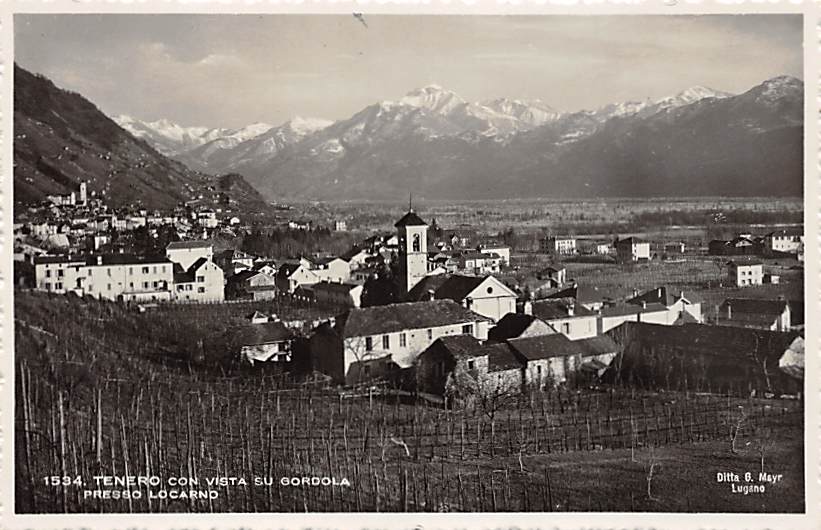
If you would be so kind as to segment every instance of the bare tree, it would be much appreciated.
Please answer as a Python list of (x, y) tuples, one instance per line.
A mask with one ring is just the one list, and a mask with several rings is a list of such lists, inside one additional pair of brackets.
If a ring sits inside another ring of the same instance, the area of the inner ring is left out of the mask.
[(651, 445), (649, 447), (649, 453), (646, 463), (645, 461), (646, 483), (646, 488), (647, 498), (652, 501), (656, 501), (659, 500), (652, 495), (652, 482), (657, 470), (661, 465), (656, 454), (655, 446)]
[(738, 435), (742, 428), (747, 418), (747, 414), (745, 410), (741, 406), (739, 413), (739, 415), (735, 424), (730, 426), (730, 431), (731, 451), (734, 455), (738, 453), (736, 446)]
[(768, 427), (762, 427), (756, 430), (756, 447), (759, 455), (760, 463), (760, 472), (765, 473), (765, 457), (770, 448), (772, 448), (775, 444), (772, 429)]

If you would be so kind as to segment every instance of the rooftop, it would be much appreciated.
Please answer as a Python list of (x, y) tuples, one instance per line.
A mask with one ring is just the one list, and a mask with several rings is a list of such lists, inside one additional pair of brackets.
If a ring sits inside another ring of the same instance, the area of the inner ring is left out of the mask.
[(363, 308), (351, 309), (337, 319), (337, 333), (342, 329), (341, 334), (344, 338), (368, 336), (409, 330), (434, 328), (451, 325), (473, 323), (481, 321), (489, 321), (489, 319), (466, 309), (452, 300), (434, 300), (428, 301), (401, 303)]
[(182, 241), (172, 242), (167, 246), (167, 250), (189, 249), (208, 248), (213, 246), (210, 241), (200, 240), (193, 240), (189, 241)]
[(728, 298), (722, 304), (720, 309), (726, 314), (727, 309), (729, 305), (732, 314), (757, 314), (777, 316), (783, 313), (788, 308), (788, 302), (783, 300), (751, 299), (739, 298)]
[(413, 210), (409, 210), (400, 220), (395, 223), (394, 227), (417, 226), (428, 226)]

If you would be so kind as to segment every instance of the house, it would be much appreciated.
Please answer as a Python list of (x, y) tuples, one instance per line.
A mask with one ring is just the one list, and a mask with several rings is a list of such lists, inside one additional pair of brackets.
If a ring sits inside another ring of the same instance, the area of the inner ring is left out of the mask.
[(439, 338), (419, 355), (416, 365), (416, 389), (420, 392), (446, 396), (450, 399), (459, 401), (474, 398), (478, 395), (494, 395), (517, 394), (521, 392), (522, 376), (522, 363), (515, 355), (507, 343), (489, 344), (482, 345), (476, 338), (470, 335), (453, 335)]
[(556, 329), (546, 322), (531, 314), (525, 313), (508, 313), (493, 327), (489, 330), (488, 337), (488, 341), (497, 342), (502, 342), (509, 339), (554, 334), (559, 332)]
[(183, 270), (181, 265), (175, 263), (174, 278), (174, 283), (172, 297), (176, 302), (197, 302), (201, 303), (216, 302), (221, 302), (225, 300), (225, 283), (223, 271), (214, 262), (202, 256), (194, 262), (187, 270)]
[(619, 304), (603, 307), (599, 310), (597, 334), (605, 333), (615, 328), (626, 322), (648, 322), (663, 325), (673, 325), (677, 319), (671, 321), (671, 313), (666, 306), (660, 303), (649, 303), (643, 302), (640, 304)]
[(259, 311), (255, 311), (245, 318), (252, 324), (256, 324), (269, 322), (269, 316)]
[(571, 340), (561, 333), (523, 338), (513, 339), (506, 341), (523, 364), (523, 385), (535, 389), (549, 388), (566, 382), (584, 369), (588, 370), (592, 367), (608, 366), (618, 353), (619, 347), (613, 340), (605, 336), (575, 340)]
[(35, 285), (36, 289), (57, 293), (73, 292), (81, 296), (88, 295), (103, 299), (118, 301), (168, 301), (171, 297), (171, 285), (173, 281), (173, 265), (166, 257), (138, 256), (127, 254), (112, 254), (108, 255), (73, 256), (38, 256), (33, 258)]
[(748, 234), (742, 234), (728, 241), (718, 240), (713, 240), (708, 243), (708, 253), (712, 255), (756, 255), (762, 252), (762, 243), (754, 239), (752, 235)]
[(728, 270), (728, 279), (730, 284), (740, 287), (759, 285), (763, 285), (763, 264), (758, 261), (730, 261), (726, 263)]
[(663, 246), (663, 253), (667, 258), (676, 257), (683, 255), (686, 247), (685, 243), (680, 241), (674, 242), (665, 242)]
[(213, 246), (211, 242), (194, 240), (192, 241), (185, 241), (171, 242), (166, 248), (166, 255), (169, 260), (180, 265), (183, 270), (188, 270), (198, 259), (203, 258), (209, 260), (213, 260)]
[(719, 394), (745, 395), (770, 393), (779, 394), (802, 394), (804, 381), (779, 368), (786, 354), (795, 357), (799, 335), (793, 332), (786, 333), (747, 328), (693, 324), (678, 326), (665, 326), (642, 322), (627, 322), (607, 333), (621, 348), (622, 352), (611, 364), (605, 379), (616, 384), (625, 383), (635, 387), (704, 391)]
[(550, 266), (536, 273), (539, 280), (549, 280), (556, 288), (560, 288), (567, 282), (566, 274), (566, 270), (564, 267), (558, 268)]
[(732, 298), (728, 298), (720, 305), (715, 324), (719, 325), (761, 329), (773, 331), (789, 331), (791, 327), (791, 306), (786, 300), (775, 300)]
[(349, 262), (339, 257), (325, 257), (313, 259), (313, 266), (310, 270), (318, 277), (320, 281), (335, 282), (340, 283), (349, 281), (351, 272), (351, 267)]
[(779, 253), (796, 254), (804, 239), (803, 227), (797, 228), (782, 229), (768, 233), (763, 238), (763, 245), (765, 253), (772, 255)]
[(252, 365), (260, 363), (289, 363), (292, 359), (292, 343), (296, 337), (293, 332), (280, 321), (256, 323), (241, 327), (237, 332), (237, 337), (241, 344), (240, 355), (242, 360)]
[(275, 298), (277, 293), (275, 276), (262, 272), (249, 269), (245, 269), (231, 276), (227, 279), (225, 291), (227, 297), (235, 299), (238, 298), (249, 298), (255, 301), (262, 300), (269, 300)]
[(506, 246), (493, 244), (493, 245), (487, 244), (489, 245), (481, 245), (477, 247), (478, 251), (485, 254), (498, 256), (500, 261), (500, 266), (508, 266), (510, 263), (510, 247)]
[(242, 270), (250, 269), (254, 267), (256, 258), (240, 250), (234, 249), (227, 249), (220, 252), (215, 253), (213, 260), (226, 274), (235, 274)]
[(286, 263), (281, 265), (277, 272), (275, 279), (275, 284), (279, 291), (293, 294), (298, 287), (317, 283), (321, 280), (314, 272), (300, 263)]
[(577, 253), (577, 243), (576, 238), (568, 236), (550, 236), (540, 240), (540, 251), (544, 253), (556, 255), (572, 255)]
[(334, 222), (334, 231), (345, 231), (347, 230), (347, 226), (346, 221), (342, 220), (338, 220)]
[(591, 310), (595, 311), (605, 306), (613, 305), (627, 298), (631, 292), (628, 288), (620, 288), (602, 287), (573, 283), (573, 285), (547, 295), (545, 299), (554, 299), (573, 298), (577, 303)]
[(496, 322), (506, 314), (515, 312), (517, 294), (499, 280), (492, 276), (478, 276), (455, 274), (438, 274), (426, 276), (420, 280), (408, 294), (406, 298), (410, 301), (437, 300), (452, 300), (467, 308)]
[(703, 318), (701, 308), (701, 303), (686, 297), (684, 291), (680, 290), (677, 293), (667, 286), (660, 286), (640, 293), (635, 292), (633, 297), (627, 300), (626, 304), (639, 305), (646, 304), (651, 305), (660, 304), (667, 308), (668, 314), (667, 322), (656, 322), (659, 323), (674, 324), (686, 312), (693, 322), (702, 322)]
[(649, 261), (651, 257), (650, 250), (650, 243), (635, 237), (630, 237), (616, 240), (615, 244), (617, 260), (623, 263)]
[(351, 270), (354, 270), (366, 266), (366, 260), (374, 255), (366, 249), (354, 247), (339, 257), (348, 262)]
[(575, 298), (558, 298), (554, 299), (545, 299), (524, 303), (524, 310), (525, 314), (531, 314), (546, 323), (555, 330), (573, 340), (591, 337), (597, 335), (597, 313), (576, 302)]
[(489, 319), (466, 309), (452, 300), (433, 300), (429, 301), (401, 303), (363, 308), (353, 308), (336, 318), (334, 325), (327, 323), (318, 327), (310, 338), (310, 349), (315, 369), (332, 377), (334, 381), (354, 384), (377, 378), (394, 378), (399, 370), (410, 368), (419, 354), (439, 337), (461, 334), (471, 335), (481, 340), (486, 340)]
[(458, 270), (477, 275), (499, 273), (501, 270), (502, 258), (497, 254), (492, 252), (466, 251), (454, 255), (453, 258), (457, 259), (457, 266)]
[(364, 288), (363, 285), (347, 283), (329, 282), (324, 280), (307, 287), (312, 291), (313, 300), (318, 304), (325, 306), (352, 308), (357, 308), (361, 306), (361, 299)]

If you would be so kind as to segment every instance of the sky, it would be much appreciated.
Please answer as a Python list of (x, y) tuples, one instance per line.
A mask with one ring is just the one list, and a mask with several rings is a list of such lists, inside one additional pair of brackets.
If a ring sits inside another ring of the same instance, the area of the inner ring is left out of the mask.
[(803, 78), (801, 15), (621, 16), (435, 16), (365, 15), (364, 22), (349, 15), (15, 15), (15, 61), (22, 67), (50, 78), (56, 85), (82, 94), (109, 115), (126, 114), (145, 120), (167, 119), (186, 126), (241, 127), (257, 121), (277, 125), (297, 116), (341, 120), (378, 101), (397, 100), (412, 89), (435, 83), (453, 91), (470, 102), (496, 98), (539, 99), (559, 111), (590, 109), (616, 102), (671, 96), (695, 84), (738, 94), (772, 77), (785, 74)]

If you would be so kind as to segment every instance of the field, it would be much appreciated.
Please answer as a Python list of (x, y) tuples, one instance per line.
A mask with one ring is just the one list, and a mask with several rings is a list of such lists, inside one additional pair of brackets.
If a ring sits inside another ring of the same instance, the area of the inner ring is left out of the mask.
[[(750, 511), (793, 512), (803, 510), (803, 409), (801, 401), (753, 399), (708, 392), (637, 392), (627, 388), (542, 392), (457, 410), (412, 404), (407, 396), (373, 394), (368, 388), (345, 392), (289, 381), (279, 376), (240, 372), (178, 356), (173, 363), (167, 338), (177, 331), (175, 347), (202, 342), (206, 351), (214, 333), (207, 322), (194, 329), (183, 329), (175, 312), (136, 313), (102, 302), (18, 292), (16, 303), (16, 508), (18, 512), (320, 511)], [(160, 485), (116, 489), (140, 490), (140, 498), (103, 501), (83, 494), (100, 475), (155, 475)], [(785, 477), (759, 495), (730, 494), (730, 485), (716, 483), (716, 472), (757, 473), (762, 469)], [(200, 483), (191, 488), (215, 492), (215, 499), (168, 499), (158, 495), (173, 477), (197, 477)], [(280, 486), (281, 477), (330, 477), (350, 484), (335, 486)], [(46, 476), (79, 476), (85, 485), (48, 485)], [(208, 477), (243, 477), (247, 485), (205, 484)], [(273, 484), (254, 485), (254, 477), (273, 477)], [(230, 319), (246, 308), (223, 307)]]

